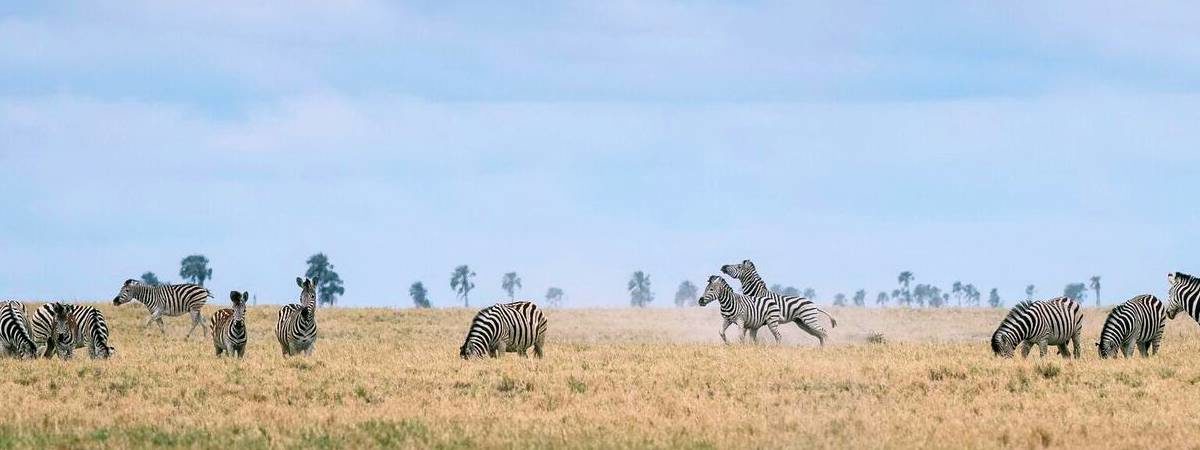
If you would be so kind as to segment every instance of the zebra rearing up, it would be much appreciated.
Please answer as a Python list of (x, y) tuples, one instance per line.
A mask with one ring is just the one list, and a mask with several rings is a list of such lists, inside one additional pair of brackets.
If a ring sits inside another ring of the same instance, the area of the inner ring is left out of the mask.
[(211, 319), (211, 325), (215, 349), (217, 356), (227, 353), (241, 358), (244, 354), (245, 347), (247, 342), (247, 334), (245, 324), (246, 303), (249, 296), (248, 292), (240, 293), (236, 291), (231, 291), (230, 296), (233, 308), (220, 309), (214, 313)]
[[(95, 359), (107, 359), (115, 352), (114, 348), (108, 345), (108, 329), (106, 321), (102, 313), (92, 306), (55, 303), (47, 303), (38, 308), (34, 314), (32, 322), (32, 338), (37, 346), (46, 345), (46, 354), (57, 352), (64, 357), (70, 357), (66, 347), (76, 348), (89, 347), (89, 357)], [(62, 335), (62, 330), (56, 330), (60, 325), (65, 326), (70, 338), (68, 342)], [(56, 311), (60, 307), (69, 317), (60, 320)]]
[(0, 353), (6, 356), (21, 358), (36, 358), (36, 347), (29, 334), (28, 324), (25, 319), (23, 303), (15, 301), (0, 302)]
[(1168, 314), (1163, 304), (1154, 295), (1139, 295), (1116, 307), (1110, 312), (1101, 331), (1100, 340), (1096, 343), (1101, 358), (1117, 357), (1118, 348), (1127, 359), (1132, 356), (1134, 343), (1143, 358), (1151, 354), (1157, 354)]
[(276, 329), (276, 334), (284, 356), (291, 356), (302, 352), (306, 355), (311, 355), (317, 336), (317, 327), (315, 318), (317, 277), (311, 279), (296, 277), (296, 283), (301, 289), (300, 304), (287, 304), (279, 312)]
[(498, 358), (506, 352), (515, 352), (525, 357), (528, 349), (532, 347), (536, 358), (543, 358), (543, 346), (547, 323), (545, 317), (534, 303), (525, 300), (511, 303), (497, 304), (483, 309), (474, 317), (465, 340), (459, 350), (460, 358), (467, 359), (489, 357)]
[(1011, 359), (1017, 346), (1021, 344), (1023, 357), (1027, 357), (1033, 344), (1038, 344), (1040, 356), (1045, 356), (1048, 345), (1056, 345), (1062, 357), (1069, 357), (1073, 354), (1067, 349), (1067, 342), (1073, 343), (1074, 358), (1080, 358), (1080, 331), (1083, 317), (1078, 303), (1066, 297), (1060, 297), (1049, 300), (1021, 302), (1012, 308), (991, 337), (991, 346), (995, 355)]
[(113, 300), (114, 305), (120, 306), (131, 301), (138, 301), (146, 307), (150, 315), (143, 327), (149, 326), (153, 322), (157, 322), (161, 332), (165, 334), (162, 316), (173, 317), (191, 313), (192, 321), (192, 326), (187, 334), (188, 339), (197, 326), (201, 327), (203, 333), (207, 336), (207, 327), (201, 323), (201, 309), (212, 294), (202, 286), (190, 284), (150, 286), (133, 279), (125, 281), (119, 293)]
[(767, 326), (778, 344), (782, 340), (776, 324), (781, 322), (780, 310), (777, 303), (770, 298), (760, 302), (755, 302), (735, 292), (721, 276), (713, 275), (708, 280), (707, 287), (697, 303), (703, 307), (713, 301), (717, 301), (720, 307), (720, 311), (723, 321), (719, 334), (724, 342), (728, 343), (725, 332), (731, 324), (738, 323), (742, 329), (742, 338), (743, 342), (748, 330), (753, 341), (758, 343), (757, 332), (761, 326)]
[(822, 310), (811, 301), (803, 297), (793, 296), (787, 296), (770, 291), (759, 275), (755, 266), (750, 260), (744, 260), (741, 264), (726, 265), (721, 268), (722, 272), (731, 277), (738, 279), (741, 284), (742, 294), (749, 299), (756, 302), (764, 302), (771, 300), (778, 304), (782, 321), (793, 322), (804, 331), (818, 339), (821, 346), (824, 345), (827, 334), (819, 320), (820, 315), (825, 315), (830, 321), (831, 327), (836, 328), (837, 324), (836, 320), (826, 312)]
[(1167, 314), (1170, 319), (1174, 319), (1180, 311), (1186, 311), (1195, 321), (1200, 322), (1200, 278), (1180, 272), (1168, 274), (1169, 285)]

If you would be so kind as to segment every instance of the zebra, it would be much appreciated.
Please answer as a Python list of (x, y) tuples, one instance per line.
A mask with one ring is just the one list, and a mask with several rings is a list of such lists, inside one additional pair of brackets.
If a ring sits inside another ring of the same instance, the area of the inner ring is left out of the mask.
[(316, 302), (316, 288), (319, 279), (315, 277), (311, 279), (296, 277), (296, 283), (301, 289), (300, 304), (287, 304), (279, 312), (276, 328), (276, 335), (279, 342), (284, 356), (292, 356), (302, 352), (306, 355), (311, 355), (317, 336), (317, 326), (315, 318)]
[(1200, 278), (1180, 272), (1168, 274), (1169, 285), (1167, 314), (1169, 319), (1174, 319), (1180, 311), (1186, 311), (1195, 321), (1200, 322)]
[(0, 302), (0, 355), (15, 357), (25, 359), (36, 358), (36, 346), (29, 334), (29, 326), (25, 316), (25, 308), (23, 303), (16, 301)]
[(506, 352), (515, 352), (523, 357), (527, 356), (526, 352), (532, 346), (535, 358), (542, 358), (544, 340), (547, 327), (547, 321), (537, 305), (527, 300), (508, 303), (498, 304), (485, 308), (475, 315), (464, 342), (460, 348), (459, 355), (462, 359), (467, 359), (488, 357), (499, 358)]
[[(1024, 301), (1014, 306), (1003, 320), (991, 338), (991, 347), (996, 356), (1011, 358), (1019, 344), (1022, 348), (1022, 356), (1027, 357), (1034, 343), (1039, 346), (1039, 355), (1045, 357), (1048, 345), (1056, 345), (1064, 358), (1071, 357), (1080, 358), (1080, 333), (1083, 316), (1078, 303), (1066, 297), (1059, 297), (1041, 301)], [(1074, 352), (1067, 350), (1068, 341), (1072, 344)]]
[(753, 341), (758, 343), (757, 332), (761, 326), (766, 325), (778, 343), (782, 340), (776, 324), (781, 322), (779, 305), (772, 298), (762, 302), (755, 302), (735, 292), (721, 276), (713, 275), (708, 279), (707, 287), (697, 303), (703, 307), (715, 300), (719, 303), (723, 324), (719, 333), (723, 341), (728, 344), (725, 331), (731, 324), (740, 323), (743, 341), (748, 330)]
[[(115, 353), (115, 349), (108, 344), (109, 331), (106, 320), (102, 312), (92, 306), (57, 303), (48, 303), (41, 306), (34, 312), (31, 336), (37, 346), (47, 345), (46, 354), (56, 351), (62, 356), (70, 356), (64, 345), (69, 345), (70, 349), (88, 347), (91, 359), (107, 359)], [(70, 340), (66, 340), (56, 329), (60, 321), (57, 317), (56, 308), (62, 308), (69, 317), (61, 321), (67, 328)]]
[(249, 292), (240, 293), (236, 291), (231, 291), (230, 296), (233, 308), (220, 309), (213, 314), (211, 320), (211, 327), (213, 331), (213, 338), (216, 355), (221, 356), (224, 352), (239, 358), (243, 357), (248, 336), (245, 325), (245, 319), (246, 303), (249, 297)]
[(827, 334), (819, 320), (819, 315), (824, 315), (829, 319), (832, 328), (836, 328), (837, 322), (832, 316), (818, 307), (811, 301), (803, 297), (782, 295), (769, 290), (765, 282), (761, 279), (753, 262), (748, 259), (741, 263), (722, 266), (721, 271), (725, 274), (738, 280), (741, 284), (742, 294), (746, 297), (758, 302), (775, 301), (780, 309), (780, 316), (783, 322), (793, 322), (804, 331), (818, 339), (821, 346), (824, 346)]
[(186, 284), (151, 286), (129, 278), (124, 283), (119, 293), (113, 300), (114, 305), (119, 306), (132, 301), (139, 301), (145, 306), (150, 314), (143, 328), (156, 321), (161, 331), (165, 335), (165, 328), (162, 320), (163, 316), (173, 317), (185, 314), (190, 314), (192, 319), (192, 326), (187, 334), (188, 339), (197, 326), (201, 327), (203, 334), (207, 335), (207, 328), (201, 321), (201, 309), (212, 294), (202, 286), (194, 284)]
[(1141, 355), (1145, 357), (1158, 352), (1168, 313), (1161, 301), (1153, 295), (1139, 295), (1114, 308), (1109, 314), (1101, 331), (1100, 340), (1096, 343), (1101, 358), (1117, 357), (1118, 348), (1127, 359), (1132, 356), (1134, 343)]

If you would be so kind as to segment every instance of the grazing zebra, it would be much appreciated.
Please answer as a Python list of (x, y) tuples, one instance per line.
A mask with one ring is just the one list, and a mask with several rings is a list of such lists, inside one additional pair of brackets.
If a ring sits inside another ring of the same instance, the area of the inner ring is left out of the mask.
[(1147, 357), (1149, 349), (1151, 354), (1157, 355), (1168, 313), (1166, 309), (1159, 299), (1152, 295), (1139, 295), (1116, 307), (1109, 313), (1102, 330), (1100, 340), (1096, 343), (1101, 358), (1116, 357), (1118, 348), (1127, 359), (1132, 356), (1134, 343), (1142, 357)]
[(836, 328), (837, 322), (832, 316), (818, 307), (811, 301), (803, 297), (795, 296), (787, 296), (770, 291), (759, 275), (755, 266), (750, 260), (744, 260), (741, 264), (725, 265), (720, 269), (723, 273), (739, 280), (743, 296), (758, 302), (764, 302), (771, 300), (777, 303), (780, 309), (780, 315), (783, 322), (793, 322), (804, 331), (818, 339), (821, 346), (824, 345), (827, 334), (819, 320), (819, 316), (823, 314), (830, 320), (831, 327)]
[(764, 325), (768, 327), (777, 343), (782, 340), (776, 324), (781, 322), (779, 304), (769, 298), (762, 302), (756, 302), (736, 293), (722, 277), (713, 274), (708, 280), (707, 287), (698, 302), (700, 306), (705, 306), (714, 300), (719, 303), (723, 324), (719, 333), (724, 343), (728, 343), (725, 331), (731, 324), (739, 323), (742, 330), (742, 341), (748, 330), (754, 342), (758, 342), (757, 333), (759, 328)]
[(1167, 314), (1170, 319), (1174, 319), (1180, 311), (1186, 311), (1195, 321), (1200, 322), (1200, 278), (1179, 272), (1168, 274), (1169, 285)]
[(515, 352), (526, 358), (527, 350), (532, 346), (535, 358), (543, 358), (543, 346), (547, 325), (545, 317), (534, 303), (526, 301), (518, 301), (510, 303), (498, 304), (483, 309), (474, 317), (465, 340), (460, 349), (459, 356), (464, 359), (489, 357), (498, 358), (506, 352)]
[[(114, 355), (115, 349), (107, 344), (109, 333), (105, 317), (99, 310), (91, 306), (56, 303), (47, 303), (38, 308), (33, 315), (31, 336), (37, 346), (46, 345), (46, 355), (56, 351), (63, 357), (69, 357), (70, 353), (63, 345), (69, 345), (73, 349), (88, 346), (91, 359), (106, 359)], [(56, 330), (60, 321), (57, 317), (56, 309), (61, 307), (69, 317), (61, 321), (70, 337), (69, 342)], [(56, 339), (51, 338), (58, 335)]]
[(162, 320), (163, 316), (174, 317), (190, 313), (192, 320), (192, 326), (187, 334), (188, 339), (197, 326), (201, 327), (203, 333), (207, 336), (207, 327), (201, 323), (201, 309), (212, 295), (207, 289), (199, 285), (189, 284), (150, 286), (133, 279), (125, 281), (119, 293), (113, 300), (114, 305), (120, 306), (131, 301), (139, 301), (146, 307), (150, 315), (142, 328), (148, 327), (152, 322), (157, 322), (161, 332), (165, 335), (165, 328)]
[(16, 301), (0, 302), (0, 355), (21, 358), (36, 358), (36, 347), (29, 334), (29, 327), (25, 315), (25, 308), (23, 303)]
[(311, 279), (296, 277), (296, 283), (301, 289), (300, 304), (287, 304), (279, 312), (276, 329), (276, 334), (284, 356), (292, 356), (302, 352), (306, 355), (311, 355), (317, 336), (317, 327), (315, 318), (316, 302), (316, 287), (319, 281), (315, 277)]
[(247, 339), (247, 334), (245, 324), (245, 317), (246, 303), (249, 297), (249, 292), (240, 293), (236, 291), (231, 291), (230, 296), (233, 305), (232, 309), (227, 308), (216, 311), (211, 318), (211, 325), (216, 355), (221, 356), (224, 352), (239, 358), (243, 357)]
[(1025, 301), (1014, 306), (1003, 320), (991, 338), (991, 348), (997, 356), (1012, 358), (1017, 346), (1021, 344), (1023, 357), (1027, 357), (1033, 344), (1039, 345), (1039, 355), (1045, 357), (1048, 344), (1057, 346), (1060, 354), (1065, 358), (1073, 355), (1067, 348), (1067, 342), (1073, 343), (1074, 358), (1080, 358), (1080, 332), (1083, 316), (1078, 303), (1066, 297), (1059, 297), (1054, 299), (1039, 301)]

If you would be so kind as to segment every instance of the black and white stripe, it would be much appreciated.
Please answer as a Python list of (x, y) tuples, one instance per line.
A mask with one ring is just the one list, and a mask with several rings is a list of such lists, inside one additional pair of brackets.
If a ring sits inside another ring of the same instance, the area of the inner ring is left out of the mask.
[(525, 357), (528, 349), (532, 346), (535, 358), (543, 357), (543, 345), (548, 322), (542, 313), (534, 303), (527, 301), (519, 301), (510, 303), (498, 304), (483, 309), (474, 317), (465, 340), (460, 349), (460, 357), (464, 359), (491, 357), (498, 358), (506, 352), (515, 352)]
[(1170, 319), (1174, 319), (1180, 311), (1186, 311), (1195, 321), (1200, 322), (1200, 278), (1180, 272), (1168, 274), (1169, 285), (1167, 314)]
[(1048, 344), (1057, 346), (1061, 355), (1069, 358), (1073, 353), (1067, 349), (1067, 342), (1072, 344), (1075, 358), (1080, 358), (1080, 332), (1083, 316), (1078, 303), (1066, 297), (1060, 297), (1049, 300), (1022, 302), (1013, 307), (994, 333), (991, 340), (992, 351), (998, 356), (1012, 357), (1018, 345), (1022, 347), (1022, 356), (1027, 357), (1033, 344), (1039, 345), (1040, 356), (1045, 356)]
[(233, 307), (219, 310), (214, 313), (211, 319), (211, 324), (216, 355), (221, 356), (224, 352), (239, 358), (243, 357), (247, 340), (245, 321), (246, 303), (249, 297), (249, 292), (240, 293), (236, 291), (231, 291), (230, 296)]
[(187, 284), (152, 286), (144, 284), (136, 280), (130, 279), (125, 281), (119, 293), (113, 300), (114, 305), (120, 306), (131, 301), (138, 301), (146, 307), (150, 315), (143, 327), (149, 326), (153, 322), (157, 322), (161, 330), (165, 335), (165, 328), (162, 320), (163, 316), (174, 317), (189, 313), (192, 318), (192, 326), (187, 334), (188, 338), (196, 327), (200, 326), (203, 333), (207, 336), (207, 328), (201, 321), (201, 309), (205, 304), (208, 298), (212, 296), (208, 290), (202, 286), (194, 284)]
[(287, 304), (279, 312), (276, 328), (276, 335), (279, 342), (284, 356), (291, 356), (300, 353), (311, 356), (317, 337), (317, 326), (315, 318), (317, 278), (310, 279), (297, 277), (296, 282), (301, 289), (300, 304)]
[(1100, 340), (1096, 343), (1101, 358), (1116, 357), (1118, 350), (1127, 358), (1132, 356), (1135, 343), (1141, 356), (1146, 357), (1150, 354), (1157, 354), (1167, 319), (1168, 313), (1161, 301), (1152, 295), (1139, 295), (1116, 307), (1110, 312), (1101, 331)]
[[(116, 350), (108, 344), (109, 331), (106, 320), (102, 312), (92, 306), (57, 303), (47, 303), (35, 310), (31, 325), (33, 342), (39, 346), (46, 346), (44, 356), (56, 352), (65, 358), (70, 356), (70, 349), (88, 347), (90, 357), (94, 359), (108, 359)], [(60, 322), (56, 315), (55, 308), (62, 308), (69, 320), (63, 320), (61, 325), (69, 336), (69, 339), (61, 335)], [(53, 340), (50, 336), (59, 336)]]
[(743, 295), (757, 302), (764, 302), (771, 300), (777, 303), (779, 307), (782, 321), (788, 321), (793, 322), (804, 331), (817, 338), (823, 347), (827, 334), (820, 320), (820, 316), (824, 315), (830, 320), (831, 326), (835, 328), (837, 324), (836, 320), (805, 297), (780, 295), (769, 290), (766, 283), (760, 277), (754, 264), (749, 260), (745, 260), (741, 264), (725, 265), (720, 269), (723, 273), (739, 280)]
[(25, 358), (36, 358), (36, 347), (29, 335), (29, 324), (25, 317), (25, 307), (23, 303), (16, 301), (0, 302), (0, 354), (10, 357)]
[(719, 334), (724, 342), (728, 343), (725, 331), (731, 324), (738, 323), (742, 330), (742, 340), (744, 340), (748, 330), (753, 342), (758, 342), (757, 332), (760, 327), (767, 326), (778, 344), (782, 340), (776, 324), (782, 321), (778, 303), (771, 299), (755, 302), (735, 292), (721, 276), (713, 275), (708, 280), (707, 287), (698, 302), (700, 306), (704, 306), (713, 301), (717, 301), (720, 307), (720, 311), (723, 321)]

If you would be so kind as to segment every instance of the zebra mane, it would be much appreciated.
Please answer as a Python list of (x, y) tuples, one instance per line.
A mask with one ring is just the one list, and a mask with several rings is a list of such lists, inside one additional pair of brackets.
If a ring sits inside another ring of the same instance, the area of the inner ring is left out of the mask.
[(1175, 277), (1178, 282), (1192, 282), (1198, 280), (1194, 275), (1187, 274), (1180, 272), (1175, 272)]
[(1023, 313), (1035, 305), (1038, 301), (1026, 300), (1018, 303), (1012, 307), (1001, 323), (1002, 327), (1005, 324), (1010, 323), (1014, 318)]

